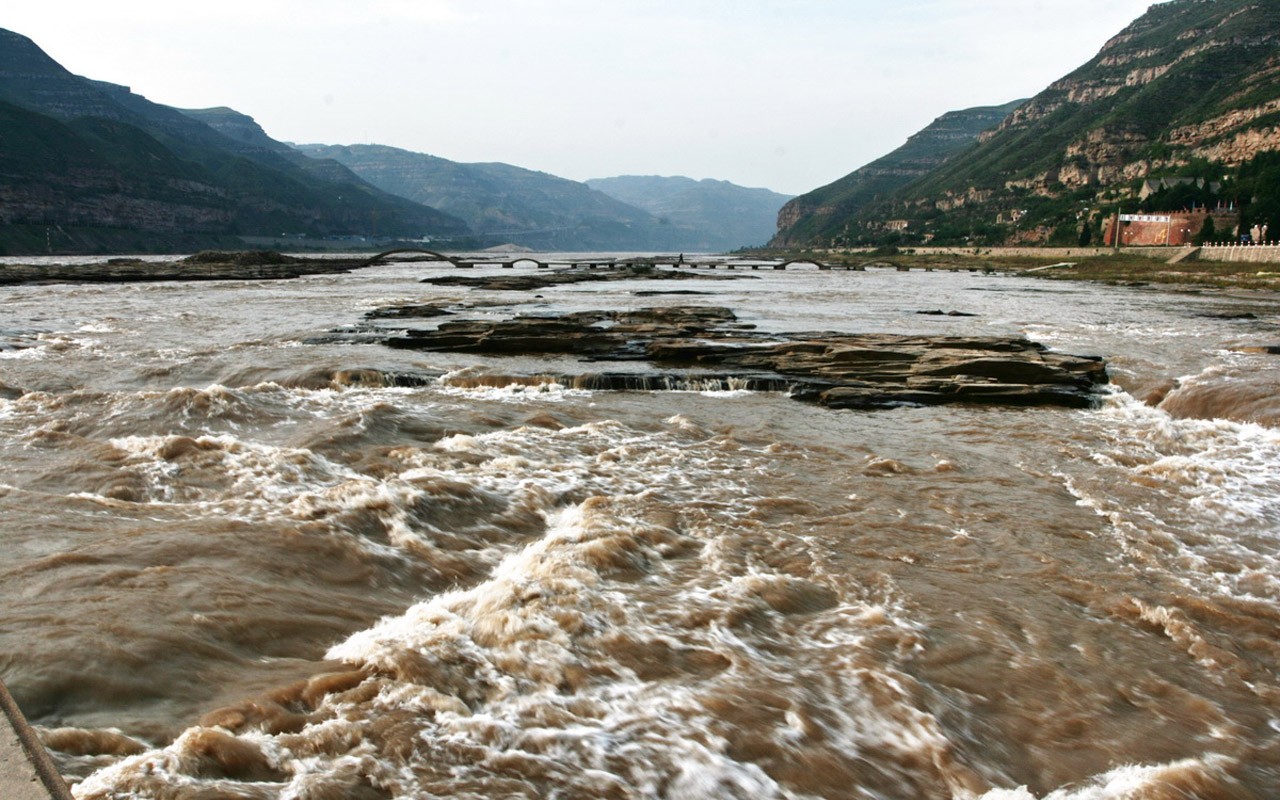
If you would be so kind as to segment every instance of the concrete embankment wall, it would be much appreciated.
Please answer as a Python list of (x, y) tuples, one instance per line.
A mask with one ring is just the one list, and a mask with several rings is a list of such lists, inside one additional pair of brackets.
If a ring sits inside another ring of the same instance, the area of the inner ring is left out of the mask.
[(1211, 245), (1202, 247), (1197, 257), (1203, 261), (1210, 261), (1240, 263), (1280, 263), (1280, 244), (1266, 244), (1264, 245)]
[[(903, 253), (926, 255), (950, 255), (1008, 257), (1028, 257), (1067, 260), (1073, 258), (1110, 255), (1117, 252), (1114, 248), (1100, 247), (911, 247), (902, 249)], [(1192, 258), (1207, 261), (1247, 263), (1280, 263), (1280, 243), (1257, 245), (1205, 245)], [(1124, 247), (1118, 252), (1167, 261), (1194, 249), (1187, 247)], [(872, 248), (852, 248), (829, 251), (841, 253), (870, 253)]]
[[(1113, 248), (1102, 247), (937, 247), (918, 246), (902, 248), (901, 252), (908, 254), (937, 255), (987, 256), (996, 257), (1030, 257), (1048, 259), (1063, 259), (1110, 255), (1116, 252)], [(1181, 247), (1124, 247), (1119, 251), (1126, 254), (1144, 255), (1152, 258), (1165, 259), (1172, 258), (1186, 249)], [(851, 248), (827, 251), (834, 253), (870, 253), (874, 248)]]
[(5, 686), (0, 681), (0, 797), (4, 800), (75, 800), (57, 772), (52, 761)]
[(935, 248), (917, 247), (909, 250), (921, 254), (970, 255), (1001, 257), (1029, 257), (1062, 259), (1087, 257), (1112, 254), (1114, 250), (1107, 248), (1077, 247), (1043, 248), (1026, 247), (952, 248)]

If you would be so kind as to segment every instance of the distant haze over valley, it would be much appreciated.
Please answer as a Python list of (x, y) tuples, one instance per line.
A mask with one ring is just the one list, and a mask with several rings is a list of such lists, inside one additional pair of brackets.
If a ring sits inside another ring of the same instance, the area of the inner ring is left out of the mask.
[(484, 243), (509, 243), (542, 250), (656, 250), (718, 251), (763, 245), (774, 235), (778, 210), (790, 197), (766, 190), (743, 188), (727, 182), (682, 178), (608, 178), (582, 183), (502, 163), (462, 164), (435, 156), (381, 145), (337, 145), (297, 144), (297, 150), (315, 158), (336, 161), (378, 188), (461, 218)]
[(767, 189), (741, 187), (728, 182), (709, 179), (698, 181), (686, 177), (622, 176), (587, 180), (587, 186), (642, 209), (659, 218), (661, 224), (679, 229), (680, 250), (719, 251), (765, 243), (772, 237), (779, 209), (791, 198)]

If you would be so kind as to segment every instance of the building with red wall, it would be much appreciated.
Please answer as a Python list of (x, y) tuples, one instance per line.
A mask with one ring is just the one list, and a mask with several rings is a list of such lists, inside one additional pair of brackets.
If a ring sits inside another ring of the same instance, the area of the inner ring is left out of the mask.
[(1206, 218), (1213, 218), (1216, 240), (1231, 241), (1236, 238), (1238, 223), (1238, 213), (1233, 210), (1210, 210), (1205, 207), (1188, 211), (1117, 215), (1108, 220), (1104, 233), (1104, 243), (1108, 246), (1116, 246), (1116, 225), (1120, 230), (1119, 246), (1178, 246), (1190, 244), (1203, 228)]

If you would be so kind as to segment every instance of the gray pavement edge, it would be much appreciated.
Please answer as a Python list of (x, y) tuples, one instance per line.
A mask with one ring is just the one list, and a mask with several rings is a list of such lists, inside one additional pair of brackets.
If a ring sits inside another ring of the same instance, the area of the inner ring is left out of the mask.
[(50, 756), (27, 721), (8, 689), (0, 681), (0, 711), (8, 725), (0, 727), (0, 796), (7, 800), (74, 800), (70, 790), (59, 774)]

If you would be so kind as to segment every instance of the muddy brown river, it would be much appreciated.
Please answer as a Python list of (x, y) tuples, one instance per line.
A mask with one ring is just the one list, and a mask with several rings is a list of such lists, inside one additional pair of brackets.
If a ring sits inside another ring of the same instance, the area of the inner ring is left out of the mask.
[[(416, 798), (1049, 798), (1053, 800), (1280, 797), (1280, 378), (1280, 300), (1273, 296), (1088, 285), (973, 273), (768, 271), (731, 281), (686, 280), (668, 297), (654, 281), (572, 285), (521, 292), (426, 286), (446, 265), (403, 264), (289, 281), (2, 287), (0, 300), (0, 675), (45, 739), (78, 799), (277, 800)], [(353, 334), (375, 307), (431, 301), (475, 317), (699, 303), (727, 307), (762, 330), (1023, 336), (1065, 352), (1106, 357), (1112, 385), (1092, 410), (945, 407), (835, 412), (772, 393), (726, 391), (596, 392), (506, 378), (573, 364), (395, 350)], [(378, 376), (420, 376), (411, 387)]]

